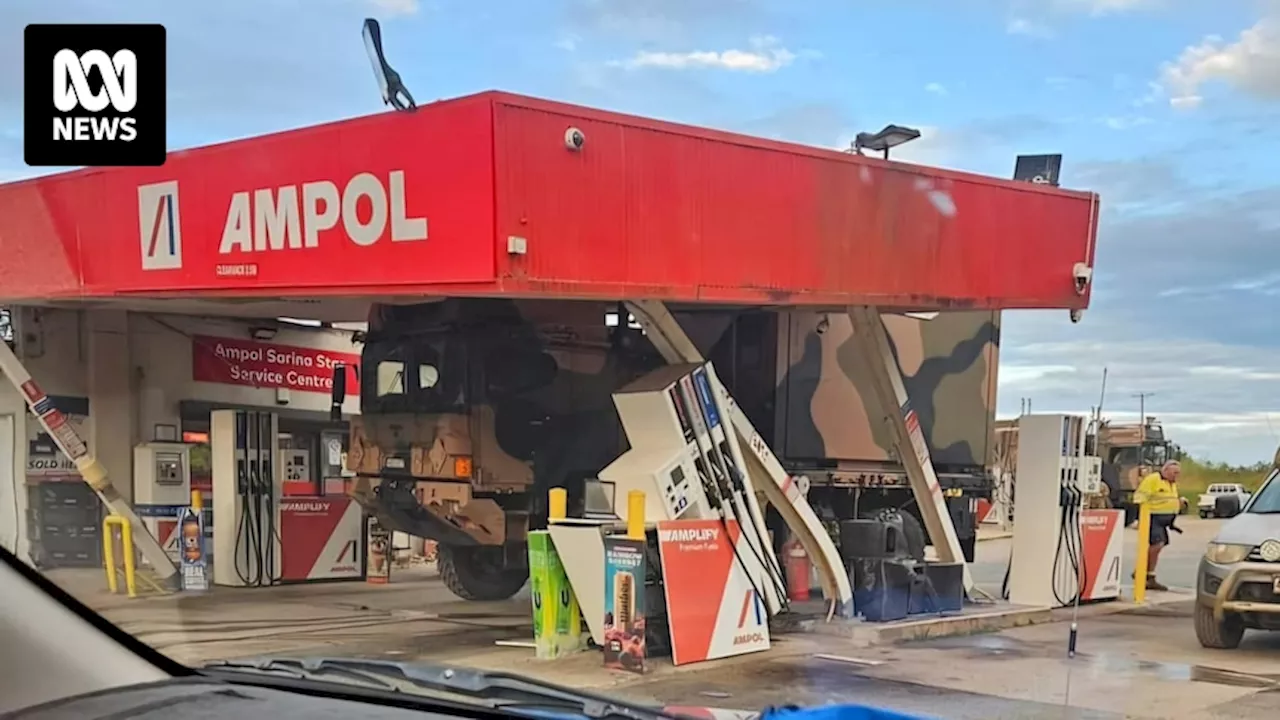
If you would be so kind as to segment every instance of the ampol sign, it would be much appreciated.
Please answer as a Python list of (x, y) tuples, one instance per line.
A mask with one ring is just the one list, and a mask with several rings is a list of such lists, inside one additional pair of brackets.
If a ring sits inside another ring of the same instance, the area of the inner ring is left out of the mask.
[(329, 393), (332, 386), (333, 368), (340, 363), (347, 366), (347, 395), (359, 395), (359, 385), (353, 369), (359, 362), (359, 355), (355, 354), (219, 337), (197, 335), (192, 338), (193, 376), (194, 381), (249, 386), (263, 388), (282, 388), (305, 392)]

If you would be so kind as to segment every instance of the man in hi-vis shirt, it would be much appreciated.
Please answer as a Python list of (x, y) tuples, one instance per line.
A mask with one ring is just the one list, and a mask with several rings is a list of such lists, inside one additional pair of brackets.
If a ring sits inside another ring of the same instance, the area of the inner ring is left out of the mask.
[(1169, 532), (1181, 510), (1181, 503), (1176, 482), (1180, 474), (1180, 464), (1174, 460), (1164, 463), (1159, 472), (1152, 473), (1143, 478), (1136, 490), (1134, 500), (1138, 503), (1148, 503), (1151, 515), (1146, 588), (1163, 592), (1169, 589), (1156, 580), (1155, 575), (1158, 559), (1162, 550), (1169, 542)]

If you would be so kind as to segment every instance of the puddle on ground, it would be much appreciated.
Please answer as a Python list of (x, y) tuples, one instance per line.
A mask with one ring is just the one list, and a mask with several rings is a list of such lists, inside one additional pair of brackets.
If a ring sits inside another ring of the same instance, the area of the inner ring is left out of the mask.
[(1006, 636), (990, 634), (977, 634), (979, 635), (958, 636), (924, 640), (905, 644), (902, 646), (917, 649), (932, 649), (969, 651), (968, 656), (973, 658), (992, 657), (1023, 657), (1033, 653), (1035, 646), (1025, 641)]
[[(1197, 682), (1236, 687), (1280, 690), (1280, 674), (1254, 674), (1193, 664), (1151, 661), (1107, 654), (1094, 654), (1080, 653), (1071, 663), (1072, 667), (1101, 676), (1145, 676), (1173, 682)], [(1001, 658), (1014, 659), (1029, 657), (1047, 657), (1044, 646), (1001, 635), (973, 635), (927, 640), (904, 644), (904, 647), (958, 651), (969, 658), (997, 659)]]
[(1108, 675), (1147, 675), (1170, 681), (1201, 682), (1235, 687), (1256, 688), (1280, 688), (1280, 674), (1253, 674), (1198, 665), (1141, 660), (1104, 655), (1088, 656), (1078, 656), (1089, 668)]

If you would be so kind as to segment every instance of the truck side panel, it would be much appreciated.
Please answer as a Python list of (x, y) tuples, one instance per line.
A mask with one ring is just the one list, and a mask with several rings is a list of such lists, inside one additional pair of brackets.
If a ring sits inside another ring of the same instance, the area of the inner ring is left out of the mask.
[[(789, 460), (848, 466), (864, 463), (894, 463), (890, 437), (873, 406), (869, 372), (856, 348), (850, 321), (845, 314), (792, 311), (780, 315), (775, 447)], [(992, 452), (999, 337), (999, 312), (990, 311), (957, 311), (941, 313), (930, 321), (889, 314), (884, 319), (912, 405), (918, 415), (936, 467), (941, 471), (970, 471), (986, 467)]]

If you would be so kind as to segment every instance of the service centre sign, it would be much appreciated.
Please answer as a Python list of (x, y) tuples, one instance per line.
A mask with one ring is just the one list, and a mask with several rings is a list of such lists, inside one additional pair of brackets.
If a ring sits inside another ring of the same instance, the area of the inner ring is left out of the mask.
[(358, 354), (211, 336), (195, 335), (193, 339), (193, 377), (194, 381), (267, 388), (283, 388), (295, 391), (329, 394), (331, 390), (334, 367), (339, 364), (347, 365), (347, 395), (359, 395), (359, 387), (354, 368), (359, 364)]

